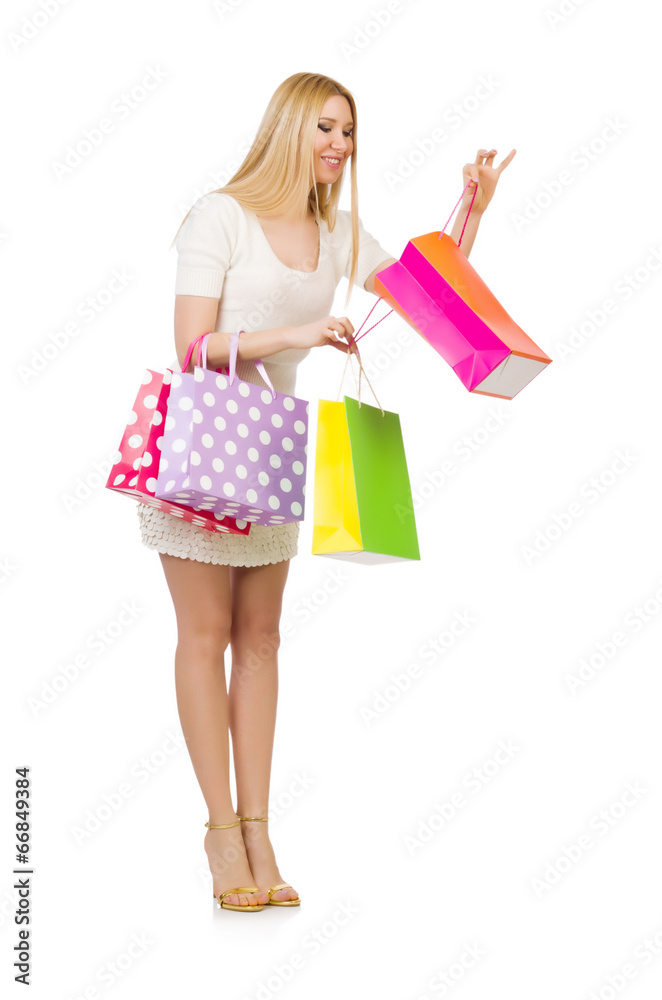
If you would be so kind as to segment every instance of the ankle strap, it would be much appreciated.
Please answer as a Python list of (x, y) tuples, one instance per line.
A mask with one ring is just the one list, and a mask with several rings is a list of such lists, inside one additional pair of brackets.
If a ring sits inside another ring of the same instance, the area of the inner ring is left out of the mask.
[(268, 816), (266, 817), (245, 817), (242, 816), (238, 818), (241, 821), (268, 821)]
[(210, 829), (224, 829), (232, 827), (239, 825), (240, 821), (238, 818), (236, 821), (228, 824), (217, 825), (211, 824), (208, 820), (204, 825)]

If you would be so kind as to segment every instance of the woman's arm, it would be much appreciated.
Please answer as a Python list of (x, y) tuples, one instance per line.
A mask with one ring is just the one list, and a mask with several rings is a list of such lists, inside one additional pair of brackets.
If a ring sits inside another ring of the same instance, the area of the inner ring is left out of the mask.
[[(257, 331), (244, 331), (240, 334), (237, 360), (251, 360), (266, 357), (288, 349), (306, 349), (330, 344), (346, 353), (349, 339), (354, 332), (354, 328), (346, 317), (324, 317), (305, 325), (275, 328)], [(219, 300), (211, 297), (187, 295), (176, 295), (174, 321), (176, 350), (180, 368), (183, 363), (190, 343), (204, 333), (212, 331), (216, 322)], [(208, 367), (214, 369), (229, 363), (230, 332), (213, 332), (207, 342)], [(188, 370), (192, 370), (197, 355), (195, 351)]]
[[(478, 212), (473, 208), (469, 216), (459, 249), (468, 258), (476, 236), (482, 213)], [(466, 206), (465, 211), (458, 214), (450, 234), (455, 243), (459, 242), (466, 215)]]
[(376, 294), (374, 286), (375, 276), (391, 264), (396, 262), (397, 258), (389, 258), (380, 263), (366, 279), (364, 283), (364, 287), (366, 291)]
[[(462, 238), (460, 250), (468, 258), (473, 245), (481, 218), (492, 198), (500, 175), (515, 156), (516, 150), (512, 150), (497, 167), (492, 166), (497, 150), (479, 149), (474, 162), (465, 164), (463, 168), (463, 186), (467, 185), (471, 179), (477, 180), (477, 184), (472, 184), (464, 194), (450, 235), (456, 243)], [(460, 235), (471, 206), (463, 237)]]
[[(463, 169), (463, 183), (465, 187), (473, 177), (478, 179), (478, 189), (473, 184), (466, 192), (461, 203), (450, 235), (457, 244), (460, 239), (470, 205), (472, 205), (460, 247), (461, 252), (468, 258), (476, 236), (482, 215), (492, 198), (500, 175), (514, 157), (517, 150), (513, 149), (497, 168), (492, 166), (497, 150), (478, 150), (474, 163), (466, 163)], [(367, 291), (374, 293), (374, 276), (395, 261), (395, 259), (386, 259), (366, 279), (364, 286)]]
[[(175, 344), (180, 367), (183, 363), (190, 343), (202, 334), (214, 330), (217, 316), (219, 300), (212, 297), (188, 295), (176, 295), (174, 316)], [(240, 337), (241, 351), (237, 355), (246, 360), (269, 355), (285, 349), (290, 346), (286, 341), (286, 331), (291, 328), (279, 328), (253, 333), (245, 333)], [(208, 367), (215, 368), (227, 364), (229, 359), (230, 333), (214, 332), (207, 342)], [(188, 370), (192, 370), (195, 359), (195, 353)]]

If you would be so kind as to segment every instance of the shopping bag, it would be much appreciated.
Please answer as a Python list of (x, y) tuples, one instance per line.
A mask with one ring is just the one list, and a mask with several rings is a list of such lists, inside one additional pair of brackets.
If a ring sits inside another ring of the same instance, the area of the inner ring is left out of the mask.
[(410, 325), (420, 333), (453, 369), (464, 385), (471, 392), (502, 398), (511, 399), (552, 361), (512, 319), (474, 269), (460, 249), (453, 239), (442, 230), (413, 238), (407, 244), (399, 260), (378, 273), (375, 278), (375, 293), (380, 296)]
[(360, 382), (359, 400), (344, 395), (343, 401), (319, 400), (314, 483), (313, 554), (328, 555), (368, 563), (392, 562), (402, 559), (419, 560), (420, 556), (412, 496), (399, 415), (360, 401)]
[(231, 338), (228, 375), (211, 371), (206, 366), (206, 341), (202, 341), (202, 366), (198, 365), (192, 375), (173, 374), (162, 446), (162, 461), (155, 490), (156, 497), (194, 506), (198, 511), (210, 511), (220, 516), (230, 516), (261, 525), (273, 525), (303, 520), (304, 515), (308, 427), (308, 401), (276, 392), (261, 361), (254, 362), (268, 388), (241, 380), (236, 374), (239, 333), (235, 332)]
[[(161, 443), (164, 420), (173, 372), (169, 369), (163, 374), (147, 368), (144, 374), (127, 426), (122, 438), (106, 483), (106, 488), (129, 496), (149, 506), (154, 507), (197, 526), (216, 532), (239, 534), (247, 534), (251, 531), (249, 522), (198, 511), (190, 506), (157, 499), (154, 494), (157, 473), (160, 462)], [(183, 367), (188, 366), (190, 354)], [(196, 340), (189, 350), (193, 350)]]

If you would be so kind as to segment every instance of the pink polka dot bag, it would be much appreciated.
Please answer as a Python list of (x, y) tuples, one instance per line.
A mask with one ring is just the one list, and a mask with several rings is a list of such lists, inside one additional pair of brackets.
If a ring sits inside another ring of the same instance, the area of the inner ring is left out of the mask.
[(207, 334), (202, 339), (202, 364), (196, 365), (193, 373), (173, 373), (161, 449), (161, 458), (155, 491), (156, 498), (191, 505), (198, 510), (262, 525), (273, 525), (304, 520), (309, 405), (308, 401), (275, 391), (261, 359), (254, 362), (265, 383), (265, 387), (241, 380), (236, 373), (239, 332), (231, 336), (228, 374), (207, 369)]
[[(246, 521), (195, 510), (192, 506), (159, 499), (154, 496), (158, 466), (160, 462), (163, 427), (171, 385), (173, 370), (167, 369), (164, 374), (148, 369), (144, 373), (127, 425), (114, 458), (106, 485), (108, 489), (127, 495), (148, 506), (156, 508), (199, 527), (218, 533), (249, 534), (251, 525)], [(195, 345), (195, 340), (190, 349), (189, 358)]]

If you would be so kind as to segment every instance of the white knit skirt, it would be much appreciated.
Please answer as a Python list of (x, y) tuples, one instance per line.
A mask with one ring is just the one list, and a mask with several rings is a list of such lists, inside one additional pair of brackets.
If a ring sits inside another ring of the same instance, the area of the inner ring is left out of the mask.
[(247, 535), (216, 532), (194, 525), (158, 509), (139, 503), (137, 507), (143, 545), (162, 553), (203, 562), (235, 566), (255, 566), (279, 562), (296, 556), (299, 531), (299, 522), (276, 525), (252, 525)]

